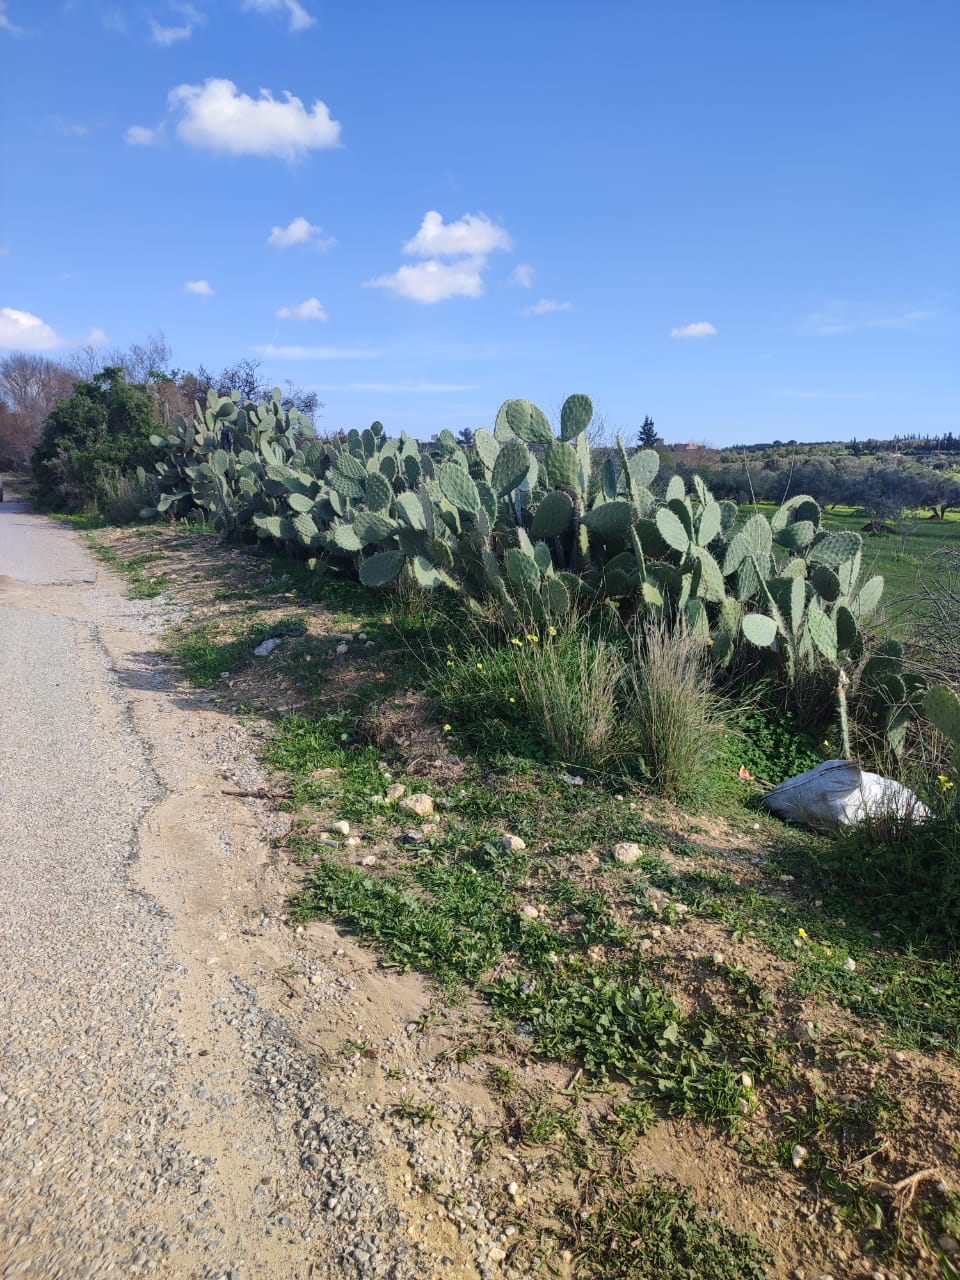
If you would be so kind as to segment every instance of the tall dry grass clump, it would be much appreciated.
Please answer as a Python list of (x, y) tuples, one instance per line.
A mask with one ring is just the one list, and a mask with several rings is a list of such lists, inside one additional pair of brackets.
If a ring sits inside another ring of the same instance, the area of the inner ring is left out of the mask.
[(712, 687), (704, 639), (681, 627), (671, 628), (662, 617), (648, 616), (638, 627), (634, 640), (635, 660), (629, 671), (630, 685), (627, 714), (632, 717), (638, 749), (653, 787), (664, 797), (674, 802), (702, 796), (710, 784), (712, 764), (722, 729), (719, 713), (720, 699)]
[(622, 702), (628, 667), (621, 649), (607, 637), (591, 635), (574, 623), (552, 628), (535, 640), (526, 634), (519, 645), (512, 645), (512, 664), (522, 705), (546, 742), (564, 759), (600, 772), (636, 764), (636, 746), (630, 726), (624, 723)]

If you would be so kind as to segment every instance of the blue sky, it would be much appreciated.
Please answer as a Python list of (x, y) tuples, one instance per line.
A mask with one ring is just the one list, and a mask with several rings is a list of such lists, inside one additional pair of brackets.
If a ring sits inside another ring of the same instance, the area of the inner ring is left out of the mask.
[(123, 346), (162, 330), (182, 369), (259, 357), (269, 378), (315, 388), (324, 404), (321, 427), (362, 427), (375, 418), (416, 435), (489, 424), (503, 398), (526, 395), (553, 414), (569, 392), (588, 391), (609, 425), (632, 437), (647, 413), (667, 440), (722, 443), (958, 431), (960, 175), (958, 169), (960, 10), (954, 0), (656, 1), (488, 0), (486, 5), (389, 0), (0, 0), (0, 348), (58, 352), (91, 341)]

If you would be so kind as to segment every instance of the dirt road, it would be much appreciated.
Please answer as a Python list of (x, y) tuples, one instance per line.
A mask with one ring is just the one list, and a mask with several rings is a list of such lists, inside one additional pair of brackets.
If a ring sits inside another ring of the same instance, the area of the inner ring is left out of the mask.
[(284, 1280), (312, 1276), (477, 1276), (490, 1242), (427, 1220), (410, 1194), (410, 1150), (397, 1142), (375, 1080), (362, 1066), (333, 1073), (309, 1043), (311, 1028), (374, 1030), (411, 1075), (417, 1065), (401, 1029), (423, 1009), (424, 992), (416, 982), (385, 979), (329, 929), (299, 939), (280, 919), (285, 884), (271, 861), (269, 835), (279, 821), (262, 802), (223, 794), (263, 784), (251, 753), (250, 733), (198, 694), (182, 689), (158, 650), (158, 635), (171, 606), (126, 599), (117, 580), (97, 566), (74, 533), (9, 500), (0, 506), (0, 865), (0, 1276), (75, 1278), (151, 1274), (200, 1280)]

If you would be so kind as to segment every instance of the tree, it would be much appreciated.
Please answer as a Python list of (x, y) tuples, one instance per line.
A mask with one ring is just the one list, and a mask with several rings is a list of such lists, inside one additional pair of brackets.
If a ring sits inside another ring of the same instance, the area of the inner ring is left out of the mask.
[(106, 481), (118, 474), (131, 471), (138, 465), (150, 465), (157, 453), (149, 439), (160, 427), (153, 395), (148, 387), (129, 384), (119, 367), (107, 367), (88, 381), (78, 382), (71, 397), (61, 400), (50, 413), (32, 457), (32, 467), (39, 503), (58, 510), (76, 511), (97, 503)]
[(638, 434), (638, 446), (642, 448), (653, 448), (662, 443), (662, 439), (656, 432), (654, 421), (647, 414)]
[(27, 462), (39, 438), (46, 418), (61, 398), (70, 395), (76, 378), (69, 368), (44, 356), (30, 353), (13, 352), (0, 359), (0, 406), (4, 411), (0, 417), (0, 464), (7, 466), (21, 465)]
[[(207, 392), (213, 390), (220, 396), (228, 396), (234, 391), (239, 391), (242, 399), (256, 403), (271, 399), (275, 383), (264, 380), (260, 372), (262, 361), (244, 358), (214, 374), (201, 364), (195, 372), (175, 369), (161, 381), (161, 394), (170, 412), (181, 412), (188, 416), (193, 411), (195, 402), (205, 409)], [(283, 407), (289, 409), (295, 408), (312, 420), (322, 407), (316, 392), (298, 386), (288, 379), (285, 384), (287, 390), (282, 396)]]
[(465, 427), (460, 430), (457, 436), (458, 443), (464, 448), (469, 450), (474, 448), (475, 436), (475, 430)]

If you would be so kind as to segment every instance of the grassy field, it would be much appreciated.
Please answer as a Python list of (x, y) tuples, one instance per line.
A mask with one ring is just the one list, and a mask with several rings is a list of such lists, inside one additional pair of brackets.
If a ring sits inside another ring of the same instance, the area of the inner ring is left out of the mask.
[[(881, 573), (885, 581), (884, 601), (882, 609), (884, 629), (897, 638), (905, 638), (909, 625), (905, 613), (905, 601), (916, 592), (918, 575), (927, 557), (942, 547), (960, 548), (960, 512), (949, 512), (943, 521), (929, 519), (919, 511), (893, 523), (895, 534), (878, 535), (864, 534), (863, 579)], [(864, 513), (855, 508), (839, 506), (825, 511), (823, 522), (827, 530), (844, 529), (860, 532), (865, 522)], [(769, 515), (776, 509), (775, 504), (757, 504)]]

